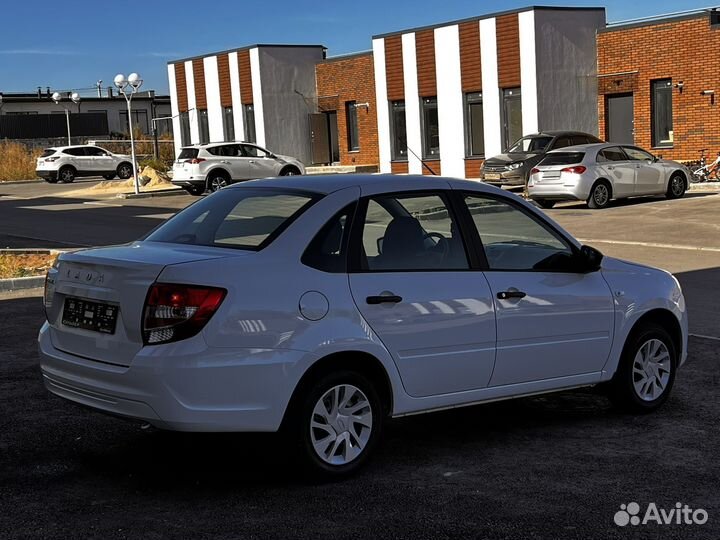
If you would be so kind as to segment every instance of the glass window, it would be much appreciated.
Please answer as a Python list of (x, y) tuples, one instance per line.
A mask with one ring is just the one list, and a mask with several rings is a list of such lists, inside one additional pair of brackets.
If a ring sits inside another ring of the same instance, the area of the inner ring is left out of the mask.
[[(132, 116), (133, 130), (139, 130), (143, 133), (148, 133), (148, 118), (146, 110), (132, 110)], [(119, 114), (120, 114), (121, 125), (123, 125), (126, 133), (129, 133), (128, 114), (126, 110), (121, 110)]]
[(573, 255), (572, 250), (565, 242), (544, 226), (519, 208), (507, 202), (497, 199), (467, 194), (465, 201), (472, 217), (483, 245), (490, 270), (548, 270), (561, 268), (563, 261), (571, 263)]
[(623, 149), (630, 160), (647, 161), (654, 161), (654, 156), (651, 154), (645, 151), (635, 147), (623, 147)]
[(189, 112), (184, 112), (179, 115), (180, 122), (180, 126), (181, 134), (180, 132), (181, 140), (181, 145), (187, 145), (192, 144), (191, 137), (189, 117)]
[(199, 153), (199, 149), (195, 148), (183, 148), (178, 156), (178, 160), (189, 160), (197, 158)]
[(553, 145), (553, 149), (558, 149), (570, 146), (574, 144), (570, 137), (568, 136), (561, 136), (556, 139), (554, 144)]
[(223, 110), (223, 123), (224, 127), (225, 141), (231, 142), (235, 140), (234, 126), (234, 116), (232, 107), (225, 107)]
[(297, 191), (270, 189), (234, 189), (224, 191), (221, 197), (209, 197), (190, 206), (163, 224), (146, 238), (147, 241), (236, 248), (254, 250), (262, 249), (266, 245), (316, 200), (317, 196)]
[(405, 101), (393, 101), (390, 105), (390, 115), (392, 146), (392, 160), (407, 160), (407, 139), (406, 126), (405, 105)]
[(44, 150), (40, 157), (42, 158), (51, 156), (55, 154), (57, 150), (53, 148), (49, 148), (49, 149)]
[(222, 145), (211, 147), (206, 148), (207, 152), (213, 155), (219, 156), (230, 157), (238, 157), (239, 151), (238, 145), (232, 144), (227, 145)]
[(513, 89), (507, 89), (503, 91), (504, 149), (509, 148), (523, 136), (521, 97), (521, 92), (518, 87)]
[(246, 104), (244, 112), (245, 128), (245, 141), (250, 142), (257, 142), (256, 134), (255, 117), (254, 108), (252, 104)]
[(484, 156), (484, 119), (482, 93), (477, 92), (475, 93), (469, 93), (465, 95), (466, 107), (465, 116), (466, 114), (466, 156)]
[(346, 250), (349, 234), (349, 225), (356, 203), (352, 203), (345, 208), (330, 220), (317, 234), (311, 242), (302, 257), (303, 264), (328, 272), (341, 273), (346, 271)]
[(423, 157), (427, 159), (438, 159), (440, 155), (439, 127), (437, 101), (436, 97), (421, 98), (422, 116), (422, 133)]
[(86, 147), (85, 150), (85, 155), (95, 157), (99, 157), (106, 156), (107, 152), (104, 150), (100, 148), (96, 147)]
[(622, 150), (618, 147), (613, 147), (609, 148), (606, 148), (598, 152), (597, 159), (598, 162), (621, 161), (626, 161), (629, 159)]
[(585, 153), (583, 152), (552, 152), (547, 154), (545, 158), (540, 161), (539, 165), (544, 166), (569, 165), (580, 163), (584, 159)]
[(673, 140), (672, 82), (671, 79), (665, 79), (661, 80), (656, 80), (651, 82), (652, 101), (651, 106), (652, 132), (652, 143), (653, 147), (673, 146)]
[(459, 270), (469, 268), (464, 246), (457, 227), (443, 198), (438, 195), (403, 195), (377, 197), (369, 200), (363, 227), (362, 241), (364, 250), (362, 262), (363, 267), (372, 271), (424, 270)]
[(199, 132), (200, 143), (202, 144), (210, 142), (209, 137), (208, 110), (198, 110)]
[(348, 151), (359, 151), (358, 118), (356, 101), (348, 101), (345, 108), (346, 110), (347, 137), (348, 145)]
[(266, 157), (270, 154), (267, 151), (259, 147), (253, 145), (249, 145), (241, 145), (243, 154), (248, 157)]
[(66, 154), (74, 156), (84, 156), (86, 155), (85, 148), (83, 147), (72, 147), (74, 148), (69, 148), (64, 150), (63, 153)]
[(553, 138), (549, 136), (536, 136), (534, 137), (525, 137), (518, 140), (516, 142), (508, 151), (510, 153), (541, 153), (547, 150)]

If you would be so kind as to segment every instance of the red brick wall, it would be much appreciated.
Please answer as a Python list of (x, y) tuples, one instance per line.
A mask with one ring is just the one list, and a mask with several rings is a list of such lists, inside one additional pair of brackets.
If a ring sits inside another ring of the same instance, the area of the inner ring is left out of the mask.
[[(634, 92), (634, 112), (635, 144), (651, 150), (651, 80), (671, 78), (674, 85), (681, 80), (684, 85), (682, 93), (673, 87), (673, 121), (674, 141), (673, 148), (664, 148), (653, 151), (671, 159), (696, 159), (700, 148), (709, 148), (711, 154), (720, 150), (720, 28), (710, 27), (708, 16), (704, 14), (696, 18), (661, 23), (600, 33), (598, 37), (598, 71), (599, 75), (636, 71), (636, 74), (620, 75), (599, 78), (599, 132), (602, 138), (606, 136), (605, 98), (608, 94)], [(700, 95), (702, 91), (711, 89), (716, 92), (714, 105), (709, 96)]]
[[(316, 79), (318, 100), (327, 110), (334, 105), (337, 111), (338, 133), (341, 165), (377, 165), (379, 160), (377, 117), (373, 57), (372, 52), (358, 56), (325, 61), (316, 65)], [(348, 149), (346, 106), (347, 101), (355, 101), (359, 103), (368, 103), (369, 107), (357, 107), (359, 144), (359, 151), (351, 152)]]

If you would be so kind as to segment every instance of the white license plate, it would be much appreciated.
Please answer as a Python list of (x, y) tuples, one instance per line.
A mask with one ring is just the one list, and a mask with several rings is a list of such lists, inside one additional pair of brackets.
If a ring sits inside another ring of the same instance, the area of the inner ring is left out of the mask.
[(486, 180), (498, 180), (501, 178), (501, 174), (499, 173), (486, 173), (485, 172), (484, 177)]

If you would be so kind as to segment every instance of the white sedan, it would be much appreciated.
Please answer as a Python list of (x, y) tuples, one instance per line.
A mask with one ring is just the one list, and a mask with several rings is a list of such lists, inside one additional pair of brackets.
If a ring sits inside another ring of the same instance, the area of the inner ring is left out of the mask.
[(528, 184), (528, 196), (544, 208), (552, 208), (556, 202), (567, 200), (586, 201), (589, 208), (598, 209), (607, 207), (611, 200), (638, 196), (663, 195), (670, 199), (681, 198), (686, 192), (691, 173), (685, 166), (675, 161), (661, 159), (635, 146), (602, 143), (568, 147), (549, 152), (530, 173)]
[(317, 473), (334, 476), (352, 472), (370, 456), (386, 418), (593, 385), (604, 385), (616, 403), (633, 412), (648, 412), (664, 404), (687, 354), (687, 315), (678, 281), (668, 272), (609, 258), (578, 242), (531, 204), (493, 186), (437, 177), (351, 175), (250, 181), (224, 189), (186, 208), (142, 240), (125, 245), (62, 254), (48, 275), (44, 301), (48, 319), (38, 335), (44, 385), (58, 397), (174, 431), (283, 431), (297, 447), (293, 453)]

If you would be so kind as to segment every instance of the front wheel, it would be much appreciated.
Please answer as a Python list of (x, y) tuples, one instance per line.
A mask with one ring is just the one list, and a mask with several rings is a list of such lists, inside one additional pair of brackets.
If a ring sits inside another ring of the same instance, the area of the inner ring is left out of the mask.
[(300, 448), (299, 457), (308, 472), (328, 478), (338, 478), (355, 472), (368, 459), (379, 439), (384, 419), (382, 403), (377, 392), (371, 382), (361, 374), (350, 371), (341, 371), (324, 376), (310, 387), (306, 395), (301, 397), (298, 409), (291, 422), (291, 435)]
[(280, 176), (289, 176), (300, 175), (301, 173), (299, 169), (293, 166), (292, 166), (284, 168), (280, 173)]
[(687, 188), (684, 177), (681, 174), (677, 173), (670, 178), (666, 195), (667, 199), (677, 199), (683, 197)]
[(653, 323), (646, 323), (630, 336), (623, 351), (618, 368), (610, 384), (610, 397), (615, 404), (626, 411), (636, 413), (646, 413), (657, 409), (667, 400), (674, 382), (678, 358), (673, 341), (667, 331), (662, 327)]
[(121, 179), (126, 180), (133, 176), (133, 169), (131, 164), (127, 163), (121, 163), (117, 168), (117, 176)]

